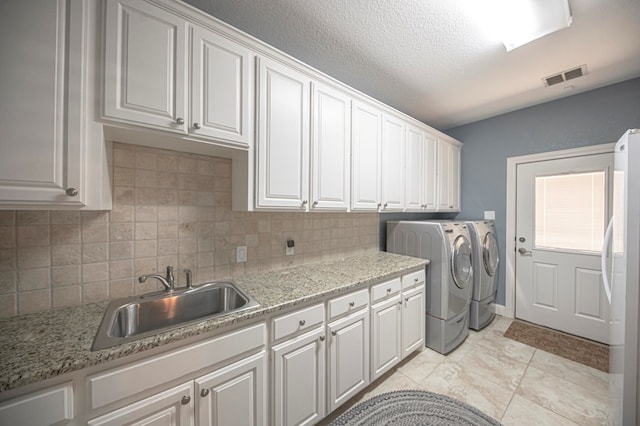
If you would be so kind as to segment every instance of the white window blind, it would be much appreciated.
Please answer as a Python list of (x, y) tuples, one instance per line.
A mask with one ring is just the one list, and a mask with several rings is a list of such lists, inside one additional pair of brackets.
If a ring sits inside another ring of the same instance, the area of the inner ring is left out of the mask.
[(595, 172), (567, 174), (550, 176), (536, 177), (535, 210), (535, 247), (599, 252), (602, 246), (605, 227), (605, 210), (606, 206), (605, 187), (605, 172), (600, 170)]

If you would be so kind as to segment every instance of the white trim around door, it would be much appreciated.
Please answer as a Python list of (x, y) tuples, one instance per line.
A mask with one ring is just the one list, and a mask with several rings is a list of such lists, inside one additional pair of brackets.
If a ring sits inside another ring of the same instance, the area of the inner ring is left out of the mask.
[(573, 157), (613, 152), (615, 143), (607, 143), (598, 145), (555, 151), (512, 157), (507, 158), (506, 201), (506, 221), (505, 268), (505, 306), (495, 305), (495, 311), (496, 313), (509, 318), (515, 318), (515, 278), (516, 246), (515, 242), (516, 228), (516, 169), (519, 164), (547, 160)]

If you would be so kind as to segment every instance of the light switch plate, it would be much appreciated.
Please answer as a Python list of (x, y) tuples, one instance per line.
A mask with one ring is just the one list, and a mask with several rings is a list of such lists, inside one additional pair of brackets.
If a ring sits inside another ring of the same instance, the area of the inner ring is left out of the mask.
[(487, 220), (495, 220), (495, 211), (484, 211), (484, 219)]
[(247, 247), (245, 246), (240, 246), (236, 247), (236, 262), (239, 263), (246, 262), (247, 260)]

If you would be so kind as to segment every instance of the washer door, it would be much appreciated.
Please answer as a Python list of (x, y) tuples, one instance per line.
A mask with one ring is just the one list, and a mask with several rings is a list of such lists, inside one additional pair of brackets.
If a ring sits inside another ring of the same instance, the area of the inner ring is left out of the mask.
[(471, 245), (468, 240), (464, 235), (458, 235), (454, 241), (451, 256), (451, 271), (453, 280), (457, 287), (463, 289), (472, 283), (473, 274), (472, 273), (472, 252)]
[(483, 242), (483, 259), (484, 267), (489, 276), (494, 276), (497, 270), (499, 262), (499, 255), (498, 246), (496, 238), (494, 234), (490, 232), (485, 234)]

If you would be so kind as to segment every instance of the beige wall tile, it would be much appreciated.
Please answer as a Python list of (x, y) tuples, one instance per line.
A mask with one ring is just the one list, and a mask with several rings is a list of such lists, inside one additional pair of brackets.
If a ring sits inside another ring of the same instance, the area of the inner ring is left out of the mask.
[(93, 263), (104, 262), (109, 259), (108, 248), (108, 243), (92, 243), (90, 244), (84, 244), (82, 247), (82, 263)]
[(119, 204), (121, 205), (114, 205), (114, 206), (110, 213), (110, 217), (109, 221), (112, 223), (123, 222), (127, 223), (129, 222), (133, 222), (134, 218), (134, 205), (125, 205)]
[(7, 226), (14, 226), (16, 223), (16, 211), (2, 210), (4, 211), (0, 211), (0, 225)]
[(45, 226), (30, 225), (28, 226), (17, 226), (17, 243), (18, 247), (24, 247), (47, 246), (50, 244), (50, 226)]
[(18, 314), (24, 314), (45, 310), (51, 308), (51, 293), (49, 289), (43, 290), (27, 291), (18, 293)]
[(129, 278), (133, 276), (133, 260), (120, 260), (118, 261), (113, 261), (109, 263), (109, 278), (112, 280), (116, 279)]
[(135, 240), (148, 240), (157, 238), (157, 223), (153, 222), (154, 223), (135, 223)]
[(111, 299), (123, 298), (128, 297), (134, 295), (134, 280), (131, 278), (121, 279), (111, 280), (109, 284), (109, 291)]
[(79, 223), (75, 224), (52, 224), (50, 228), (51, 240), (51, 244), (79, 244), (81, 241), (81, 227)]
[(100, 281), (107, 281), (109, 278), (109, 263), (105, 262), (100, 263), (86, 264), (82, 265), (82, 279), (83, 283), (95, 282)]
[(116, 186), (126, 186), (130, 187), (134, 186), (135, 182), (135, 169), (116, 167), (115, 166), (113, 174), (113, 184)]
[(18, 270), (18, 292), (27, 291), (50, 288), (50, 268), (35, 268), (33, 269)]
[(13, 316), (17, 314), (16, 294), (9, 294), (7, 295), (0, 295), (0, 318), (4, 318)]
[(66, 266), (52, 267), (51, 270), (51, 287), (57, 287), (77, 284), (81, 283), (81, 265), (70, 265)]
[(69, 265), (80, 264), (82, 259), (82, 246), (78, 244), (74, 245), (60, 245), (51, 247), (51, 265), (56, 266)]
[(0, 248), (9, 248), (16, 247), (16, 228), (13, 226), (0, 226)]
[(5, 294), (12, 293), (16, 291), (16, 273), (13, 271), (2, 271), (0, 274), (0, 294)]
[(113, 242), (109, 244), (109, 260), (115, 260), (128, 259), (133, 258), (134, 250), (134, 245), (132, 241), (125, 241), (121, 242)]
[(82, 243), (109, 242), (109, 227), (108, 223), (98, 222), (85, 222), (82, 226)]
[(46, 225), (50, 223), (50, 211), (34, 211), (30, 210), (28, 211), (17, 211), (17, 225), (19, 226), (42, 225)]
[(108, 300), (109, 296), (109, 289), (107, 281), (102, 281), (98, 282), (86, 283), (82, 285), (82, 303), (86, 304), (91, 303), (99, 302), (104, 300)]
[(42, 247), (27, 247), (18, 249), (18, 268), (25, 269), (43, 267), (49, 267), (51, 264), (51, 246), (44, 246)]
[(111, 223), (109, 230), (109, 238), (111, 242), (124, 241), (133, 241), (133, 230), (134, 228), (133, 223)]
[(55, 308), (57, 307), (74, 306), (82, 303), (82, 289), (80, 285), (74, 285), (72, 286), (68, 286), (56, 288), (53, 288), (51, 293), (52, 301), (52, 307)]
[(135, 258), (148, 257), (153, 257), (157, 256), (157, 241), (159, 240), (153, 239), (147, 240), (135, 241)]

